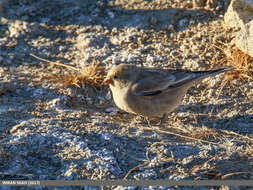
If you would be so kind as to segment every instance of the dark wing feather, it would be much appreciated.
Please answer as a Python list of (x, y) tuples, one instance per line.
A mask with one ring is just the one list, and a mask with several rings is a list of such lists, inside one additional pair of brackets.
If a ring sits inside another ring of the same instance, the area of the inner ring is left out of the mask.
[(182, 86), (197, 80), (201, 80), (207, 77), (219, 74), (228, 71), (235, 69), (232, 67), (227, 67), (229, 68), (224, 68), (215, 70), (207, 71), (197, 71), (195, 72), (183, 70), (156, 70), (148, 69), (141, 73), (140, 78), (133, 86), (133, 91), (135, 95), (146, 96), (152, 96), (160, 94), (168, 90)]

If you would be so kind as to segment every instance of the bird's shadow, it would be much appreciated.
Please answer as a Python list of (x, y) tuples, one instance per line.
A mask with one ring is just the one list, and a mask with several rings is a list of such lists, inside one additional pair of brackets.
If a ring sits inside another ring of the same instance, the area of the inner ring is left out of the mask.
[[(243, 115), (240, 111), (236, 112), (235, 110), (230, 110), (229, 113), (226, 113), (226, 116), (222, 116), (220, 113), (227, 111), (227, 108), (232, 107), (232, 102), (221, 104), (203, 104), (199, 103), (194, 105), (192, 104), (181, 105), (176, 111), (176, 117), (185, 125), (189, 125), (196, 127), (200, 127), (205, 126), (211, 129), (217, 129), (238, 132), (241, 134), (253, 135), (253, 114), (243, 113)], [(184, 110), (183, 112), (179, 110)]]

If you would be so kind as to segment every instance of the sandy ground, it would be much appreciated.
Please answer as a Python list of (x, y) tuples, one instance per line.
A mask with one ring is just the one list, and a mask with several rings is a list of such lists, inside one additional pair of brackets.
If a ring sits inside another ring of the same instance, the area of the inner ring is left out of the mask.
[[(151, 128), (140, 118), (117, 109), (114, 104), (107, 87), (98, 89), (85, 84), (80, 87), (65, 87), (59, 82), (50, 80), (48, 76), (74, 73), (71, 69), (42, 61), (31, 56), (33, 54), (45, 59), (81, 69), (88, 66), (95, 60), (108, 69), (113, 65), (121, 63), (128, 63), (145, 66), (167, 68), (179, 68), (195, 70), (205, 70), (229, 65), (224, 59), (235, 34), (233, 30), (228, 30), (224, 24), (223, 17), (229, 4), (228, 0), (207, 1), (204, 5), (193, 4), (191, 1), (175, 0), (170, 1), (148, 0), (128, 1), (124, 0), (106, 1), (40, 0), (21, 0), (2, 3), (0, 31), (0, 179), (130, 179), (134, 180), (149, 179), (253, 179), (253, 110), (252, 106), (253, 90), (253, 79), (239, 79), (231, 81), (223, 74), (206, 80), (190, 89), (180, 107), (169, 115), (163, 126)], [(110, 187), (114, 189), (173, 189), (173, 187), (161, 187)], [(235, 187), (220, 187), (220, 189), (239, 189)], [(211, 189), (211, 187), (196, 187), (196, 189)], [(83, 189), (98, 189), (95, 187), (83, 187)]]

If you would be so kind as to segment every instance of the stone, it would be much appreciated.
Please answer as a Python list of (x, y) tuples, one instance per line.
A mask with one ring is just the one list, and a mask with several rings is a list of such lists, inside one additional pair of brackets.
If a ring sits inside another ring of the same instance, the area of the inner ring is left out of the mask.
[(232, 0), (224, 17), (225, 24), (230, 28), (234, 28), (232, 27), (238, 28), (242, 27), (249, 22), (253, 20), (253, 0)]
[(234, 40), (233, 41), (239, 49), (243, 51), (245, 53), (253, 57), (253, 19), (252, 21), (248, 23), (243, 27), (241, 27), (241, 29), (238, 33)]
[(239, 31), (236, 35), (236, 36), (232, 42), (233, 43), (241, 50), (245, 53), (253, 57), (253, 0), (232, 0), (226, 13), (224, 19), (226, 26), (230, 28), (234, 28), (239, 29)]

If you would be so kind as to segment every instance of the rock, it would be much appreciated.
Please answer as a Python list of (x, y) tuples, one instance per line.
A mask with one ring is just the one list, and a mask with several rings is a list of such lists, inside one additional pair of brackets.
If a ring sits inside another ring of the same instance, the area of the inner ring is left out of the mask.
[(237, 47), (243, 51), (245, 53), (253, 57), (253, 19), (252, 21), (248, 23), (243, 27), (241, 29), (238, 33), (235, 39), (233, 40)]
[(231, 28), (234, 27), (239, 28), (237, 27), (242, 27), (246, 24), (253, 20), (253, 0), (232, 0), (230, 4), (226, 13), (225, 12), (224, 20), (226, 25)]
[(234, 44), (245, 53), (253, 57), (253, 0), (232, 0), (232, 1), (225, 15), (224, 20), (226, 25), (230, 28), (236, 28), (240, 29), (240, 30), (233, 41)]

